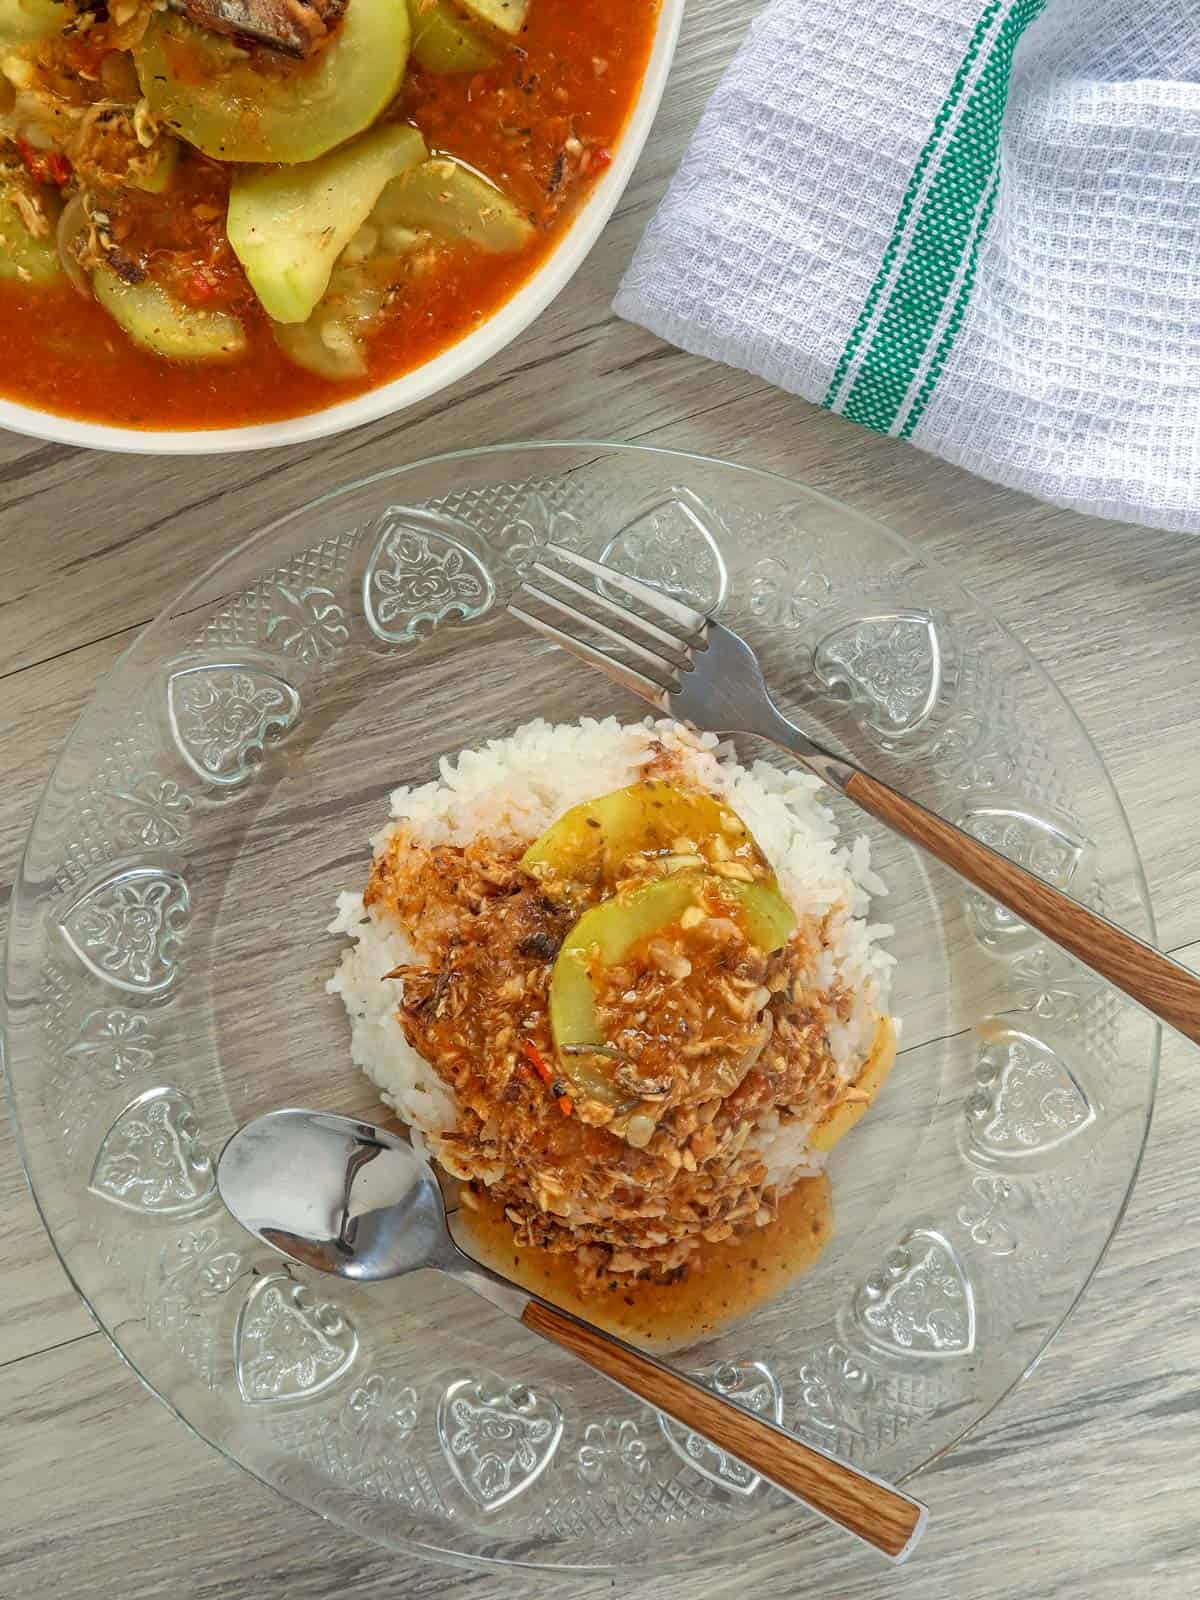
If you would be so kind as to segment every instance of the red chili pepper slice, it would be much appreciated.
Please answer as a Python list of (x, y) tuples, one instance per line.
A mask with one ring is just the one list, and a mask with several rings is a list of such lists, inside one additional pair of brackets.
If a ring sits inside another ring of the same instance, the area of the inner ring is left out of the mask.
[(60, 153), (36, 149), (25, 140), (18, 137), (15, 141), (26, 169), (36, 182), (64, 186), (71, 180), (72, 170), (70, 162)]
[(556, 1081), (553, 1074), (530, 1039), (523, 1042), (523, 1052), (545, 1085), (550, 1088), (563, 1115), (570, 1116), (573, 1111), (573, 1102), (567, 1093), (556, 1093), (554, 1087)]

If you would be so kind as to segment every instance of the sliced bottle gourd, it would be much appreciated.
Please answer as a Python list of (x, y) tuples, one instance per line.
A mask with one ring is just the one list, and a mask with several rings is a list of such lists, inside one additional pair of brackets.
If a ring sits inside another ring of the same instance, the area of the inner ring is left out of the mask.
[(295, 364), (329, 381), (344, 382), (367, 377), (366, 335), (379, 318), (386, 300), (385, 279), (377, 270), (381, 262), (349, 263), (344, 256), (334, 269), (326, 294), (305, 323), (271, 324), (277, 345)]
[(334, 382), (347, 382), (367, 377), (368, 367), (363, 342), (347, 324), (333, 314), (322, 318), (319, 311), (305, 322), (288, 324), (272, 323), (272, 332), (278, 346), (294, 364), (318, 376)]
[(493, 184), (451, 157), (436, 157), (424, 161), (386, 186), (371, 219), (382, 227), (393, 225), (430, 232), (437, 238), (468, 242), (489, 253), (509, 253), (523, 248), (534, 236), (534, 226), (518, 207)]
[(524, 25), (531, 0), (461, 0), (464, 9), (471, 17), (510, 36), (518, 35)]
[(8, 184), (0, 172), (0, 279), (44, 286), (55, 283), (64, 276), (53, 233), (46, 237), (38, 237), (31, 233), (13, 199), (14, 186)]
[(679, 856), (678, 845), (687, 847), (682, 856), (697, 855), (703, 859), (690, 865), (732, 861), (765, 873), (766, 861), (749, 830), (734, 811), (706, 793), (686, 790), (663, 780), (646, 780), (570, 809), (531, 845), (521, 861), (526, 870), (545, 881), (557, 884), (570, 894), (601, 886), (610, 886), (619, 878), (621, 865), (632, 855)]
[(399, 90), (407, 61), (410, 32), (407, 6), (394, 0), (347, 0), (346, 11), (331, 42), (307, 61), (295, 61), (267, 48), (243, 49), (235, 40), (206, 32), (172, 11), (155, 11), (134, 56), (143, 93), (159, 122), (211, 157), (236, 162), (299, 163), (312, 161), (370, 126)]
[(853, 1095), (836, 1103), (809, 1135), (810, 1148), (826, 1152), (832, 1149), (864, 1116), (879, 1093), (896, 1059), (897, 1042), (894, 1024), (889, 1017), (880, 1017), (870, 1052), (853, 1086)]
[(180, 146), (177, 140), (168, 136), (162, 136), (156, 140), (152, 150), (146, 153), (149, 158), (136, 174), (131, 173), (127, 180), (130, 187), (155, 195), (164, 194), (171, 185), (179, 160)]
[(690, 906), (721, 904), (739, 918), (750, 940), (769, 952), (781, 948), (795, 925), (795, 917), (777, 889), (761, 884), (746, 884), (695, 871), (666, 876), (605, 900), (583, 914), (562, 945), (552, 971), (549, 992), (549, 1016), (561, 1073), (581, 1098), (592, 1098), (612, 1107), (628, 1105), (628, 1098), (612, 1080), (613, 1063), (606, 1055), (597, 1016), (594, 968), (615, 965), (628, 957), (640, 942), (679, 926), (683, 914)]
[(411, 33), (411, 55), (418, 67), (433, 74), (450, 75), (483, 71), (495, 66), (500, 59), (500, 52), (480, 30), (472, 26), (449, 0), (407, 0)]
[(297, 365), (329, 381), (345, 382), (368, 376), (367, 344), (386, 307), (389, 289), (403, 272), (404, 259), (429, 243), (430, 235), (393, 226), (380, 230), (368, 222), (346, 247), (333, 270), (325, 295), (305, 323), (271, 323), (277, 346)]
[(61, 32), (74, 17), (74, 13), (64, 4), (51, 0), (0, 0), (0, 44), (26, 43), (51, 37)]
[(149, 278), (137, 284), (127, 284), (113, 269), (102, 265), (93, 271), (92, 282), (96, 299), (136, 345), (158, 356), (183, 361), (215, 361), (231, 359), (245, 352), (247, 336), (239, 319), (229, 313), (187, 306)]
[(227, 218), (227, 235), (261, 304), (276, 323), (304, 323), (324, 296), (337, 259), (372, 211), (384, 187), (402, 171), (422, 161), (427, 151), (419, 131), (404, 125), (379, 126), (346, 146), (304, 166), (255, 171), (236, 176), (231, 187)]
[(148, 195), (164, 195), (171, 186), (176, 168), (179, 164), (179, 140), (164, 137), (155, 141), (154, 158), (146, 170), (133, 180), (133, 189), (142, 189)]

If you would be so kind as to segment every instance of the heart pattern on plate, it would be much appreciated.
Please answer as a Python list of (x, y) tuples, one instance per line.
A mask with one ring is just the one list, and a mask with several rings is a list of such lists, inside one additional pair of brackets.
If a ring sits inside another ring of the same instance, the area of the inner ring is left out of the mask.
[(1005, 1160), (1045, 1154), (1080, 1134), (1096, 1120), (1096, 1109), (1065, 1061), (1048, 1044), (1026, 1032), (997, 1023), (988, 1029), (976, 1066), (977, 1088), (966, 1103), (968, 1139), (973, 1150), (984, 1157)]
[(471, 622), (485, 615), (494, 605), (496, 585), (480, 558), (448, 530), (456, 525), (429, 512), (392, 506), (381, 517), (382, 528), (363, 578), (362, 599), (364, 614), (373, 633), (384, 643), (401, 644), (414, 643), (423, 631), (431, 633), (450, 618)]
[[(778, 1424), (782, 1422), (783, 1404), (779, 1381), (767, 1366), (759, 1361), (717, 1362), (690, 1375), (745, 1411), (762, 1416)], [(660, 1413), (657, 1419), (665, 1438), (679, 1458), (715, 1485), (746, 1495), (753, 1494), (761, 1481), (760, 1475), (711, 1442)]]
[(842, 624), (821, 639), (814, 652), (814, 670), (827, 689), (843, 689), (863, 714), (868, 726), (881, 736), (899, 738), (916, 733), (929, 721), (937, 705), (944, 678), (944, 654), (938, 628), (928, 613), (907, 610), (855, 619)]
[(295, 1281), (285, 1269), (259, 1279), (252, 1287), (239, 1312), (235, 1334), (235, 1369), (239, 1391), (247, 1404), (263, 1404), (294, 1399), (319, 1393), (352, 1368), (360, 1341), (352, 1323), (333, 1302), (318, 1298), (308, 1287)]
[(124, 1209), (157, 1216), (186, 1216), (203, 1208), (215, 1195), (215, 1170), (211, 1154), (199, 1134), (190, 1099), (172, 1087), (157, 1087), (144, 1092), (124, 1108), (103, 1138), (94, 1162), (88, 1186), (92, 1193)]
[(164, 992), (177, 980), (179, 948), (190, 917), (190, 897), (185, 879), (175, 870), (146, 864), (122, 870), (87, 889), (72, 902), (60, 918), (59, 926), (63, 939), (85, 968), (104, 983), (127, 992), (148, 995)]
[(296, 723), (300, 713), (299, 693), (287, 680), (260, 667), (236, 662), (220, 662), (187, 666), (171, 674), (167, 687), (168, 720), (176, 744), (187, 765), (203, 780), (224, 787), (236, 787), (249, 779), (262, 759), (268, 742), (278, 739)]
[(919, 1228), (909, 1231), (886, 1256), (881, 1268), (868, 1279), (855, 1298), (854, 1311), (857, 1322), (874, 1346), (897, 1354), (927, 1357), (950, 1357), (971, 1354), (976, 1344), (976, 1315), (973, 1289), (957, 1253), (947, 1239), (931, 1229)]
[(519, 1385), (504, 1386), (499, 1380), (464, 1377), (451, 1382), (440, 1397), (437, 1414), (437, 1431), (445, 1459), (459, 1484), (479, 1507), (490, 1512), (520, 1496), (541, 1476), (559, 1448), (563, 1430), (562, 1412), (554, 1400)]
[[(717, 613), (728, 594), (728, 573), (718, 536), (724, 534), (724, 526), (716, 510), (688, 488), (675, 487), (670, 496), (650, 506), (623, 527), (608, 543), (599, 559), (629, 576), (635, 577), (708, 614)], [(618, 602), (623, 598), (620, 591), (601, 585)]]

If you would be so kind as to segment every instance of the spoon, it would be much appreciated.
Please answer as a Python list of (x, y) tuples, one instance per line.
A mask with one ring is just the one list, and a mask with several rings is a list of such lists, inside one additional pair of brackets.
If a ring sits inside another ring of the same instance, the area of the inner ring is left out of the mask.
[(517, 1285), (466, 1255), (450, 1236), (442, 1194), (430, 1165), (406, 1142), (387, 1131), (351, 1118), (299, 1109), (280, 1109), (253, 1120), (231, 1136), (218, 1161), (219, 1194), (236, 1220), (264, 1244), (306, 1266), (361, 1283), (385, 1280), (425, 1268), (443, 1271), (539, 1335), (571, 1353), (629, 1393), (650, 1404), (897, 1564), (912, 1554), (928, 1515), (923, 1504), (868, 1472), (804, 1442), (637, 1349)]

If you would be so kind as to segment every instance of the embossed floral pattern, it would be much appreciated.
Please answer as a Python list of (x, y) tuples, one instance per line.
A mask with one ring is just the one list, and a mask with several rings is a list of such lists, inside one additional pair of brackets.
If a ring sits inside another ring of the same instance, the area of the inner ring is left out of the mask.
[(95, 1160), (89, 1186), (93, 1193), (129, 1210), (166, 1215), (186, 1214), (202, 1208), (214, 1194), (215, 1184), (212, 1157), (199, 1135), (190, 1100), (172, 1088), (151, 1089), (125, 1108), (106, 1134)]
[(272, 673), (239, 665), (186, 668), (171, 677), (168, 691), (169, 711), (172, 728), (181, 753), (198, 774), (217, 784), (232, 786), (246, 781), (253, 773), (253, 759), (261, 756), (269, 737), (281, 735), (295, 723), (299, 712), (299, 698), (293, 686)]
[(1094, 1122), (1095, 1110), (1069, 1068), (1052, 1048), (1028, 1034), (994, 1025), (980, 1052), (976, 1069), (978, 1087), (966, 1104), (971, 1145), (986, 1155), (1004, 1158), (1019, 1157), (1054, 1149)]
[(583, 1440), (577, 1452), (576, 1465), (580, 1477), (589, 1484), (603, 1483), (610, 1485), (621, 1479), (642, 1479), (647, 1475), (649, 1468), (646, 1446), (636, 1422), (631, 1419), (608, 1418), (602, 1423), (591, 1423), (586, 1427)]
[(654, 586), (709, 614), (716, 612), (724, 602), (728, 588), (728, 574), (719, 541), (728, 535), (716, 510), (687, 489), (675, 489), (670, 497), (656, 504), (625, 526), (607, 545), (600, 559), (619, 570)]
[(521, 573), (537, 558), (545, 545), (552, 543), (571, 549), (579, 548), (583, 542), (583, 532), (578, 517), (561, 507), (553, 506), (539, 490), (529, 494), (519, 514), (512, 519), (505, 530), (505, 553), (512, 564)]
[(994, 722), (967, 708), (960, 707), (947, 727), (940, 733), (929, 754), (930, 765), (944, 780), (961, 792), (993, 790), (1011, 781), (1017, 770), (1017, 763), (1000, 730)]
[[(338, 1481), (384, 1498), (412, 1499), (412, 1492), (398, 1495), (392, 1487), (402, 1468), (402, 1459), (416, 1426), (419, 1407), (418, 1394), (413, 1387), (375, 1373), (346, 1399), (333, 1423), (323, 1431), (319, 1464)], [(432, 1498), (435, 1492), (430, 1485), (425, 1498)]]
[(240, 1392), (248, 1403), (268, 1403), (320, 1392), (340, 1377), (351, 1367), (358, 1350), (358, 1335), (351, 1324), (334, 1303), (320, 1300), (282, 1271), (259, 1280), (250, 1291), (239, 1316), (235, 1340), (236, 1373)]
[(922, 1356), (965, 1355), (975, 1348), (974, 1292), (954, 1249), (943, 1236), (929, 1229), (912, 1230), (886, 1257), (881, 1270), (870, 1277), (854, 1301), (856, 1318), (873, 1342), (887, 1349)]
[(241, 1272), (244, 1257), (238, 1249), (216, 1248), (222, 1242), (217, 1230), (211, 1227), (182, 1235), (172, 1246), (165, 1247), (161, 1259), (163, 1280), (175, 1286), (186, 1285), (191, 1298), (212, 1299), (227, 1293)]
[(349, 1396), (345, 1409), (345, 1420), (352, 1431), (359, 1434), (383, 1427), (395, 1441), (401, 1442), (409, 1437), (416, 1425), (419, 1404), (416, 1390), (410, 1385), (404, 1385), (376, 1374), (371, 1376)]
[(811, 1353), (800, 1369), (800, 1400), (805, 1409), (805, 1420), (831, 1432), (842, 1431), (865, 1437), (868, 1408), (873, 1398), (874, 1380), (860, 1359), (838, 1342)]
[(244, 1258), (240, 1249), (233, 1247), (233, 1231), (231, 1226), (209, 1226), (184, 1233), (161, 1249), (157, 1279), (147, 1285), (145, 1316), (147, 1328), (165, 1340), (211, 1389), (218, 1389), (228, 1373), (227, 1337), (221, 1337), (221, 1303), (243, 1272)]
[(814, 615), (828, 603), (832, 588), (831, 581), (824, 571), (814, 564), (791, 569), (774, 557), (765, 557), (755, 564), (750, 585), (750, 605), (752, 613), (769, 626), (791, 629), (799, 628), (809, 616)]
[(179, 943), (188, 923), (190, 907), (186, 883), (177, 873), (153, 868), (134, 868), (85, 892), (65, 913), (60, 926), (68, 944), (93, 975), (124, 990), (153, 993), (168, 987), (176, 978)]
[(1012, 971), (1018, 1005), (1044, 1020), (1062, 1023), (1078, 1022), (1087, 995), (1095, 992), (1096, 985), (1077, 964), (1047, 946), (1039, 945), (1027, 951), (1013, 962)]
[(838, 627), (819, 642), (813, 658), (818, 677), (830, 688), (843, 688), (862, 709), (869, 727), (884, 736), (899, 737), (917, 732), (929, 721), (941, 692), (944, 670), (942, 640), (933, 618), (926, 614), (908, 612), (859, 618)]
[(107, 1010), (95, 1010), (84, 1016), (77, 1038), (67, 1049), (67, 1055), (85, 1062), (90, 1068), (120, 1079), (151, 1070), (157, 1041), (149, 1020), (144, 1014), (120, 1008)]
[[(988, 805), (967, 807), (960, 819), (962, 829), (1003, 855), (1043, 877), (1052, 884), (1079, 896), (1085, 886), (1084, 864), (1089, 852), (1088, 842), (1064, 823), (1015, 806)], [(984, 944), (1013, 943), (1030, 938), (1030, 930), (1019, 918), (978, 891), (970, 890), (966, 896), (967, 914)]]
[(461, 549), (449, 548), (443, 554), (431, 549), (427, 537), (415, 535), (396, 535), (389, 549), (392, 565), (376, 572), (375, 581), (379, 596), (375, 613), (382, 622), (390, 623), (412, 611), (431, 609), (444, 612), (458, 603), (467, 608), (475, 606), (485, 597), (486, 587), (479, 574), (468, 565), (466, 555)]
[(415, 641), (422, 627), (435, 628), (452, 615), (464, 620), (481, 618), (491, 608), (496, 594), (492, 579), (479, 556), (448, 534), (426, 524), (429, 519), (423, 514), (396, 511), (390, 511), (365, 575), (363, 594), (365, 615), (374, 633), (385, 642), (400, 643)]
[(442, 1517), (450, 1514), (426, 1462), (423, 1450), (412, 1447), (421, 1403), (416, 1389), (393, 1378), (373, 1373), (331, 1414), (313, 1416), (307, 1409), (298, 1414), (281, 1414), (271, 1430), (279, 1445), (312, 1465), (339, 1487), (380, 1501), (391, 1501)]
[(329, 589), (317, 586), (295, 589), (278, 582), (267, 587), (262, 602), (271, 612), (266, 627), (266, 637), (303, 664), (310, 665), (330, 660), (350, 638), (343, 610)]
[[(777, 1423), (782, 1422), (782, 1394), (778, 1380), (765, 1364), (755, 1361), (717, 1363), (692, 1375), (744, 1410), (764, 1416)], [(712, 1483), (742, 1495), (751, 1495), (762, 1481), (758, 1474), (710, 1441), (659, 1413), (660, 1428), (671, 1447), (680, 1458)]]
[(1033, 814), (996, 808), (979, 808), (967, 812), (962, 823), (964, 829), (993, 849), (1035, 872), (1057, 886), (1065, 888), (1070, 885), (1084, 851), (1084, 842), (1072, 836), (1057, 824)]
[(980, 1174), (973, 1179), (971, 1197), (960, 1206), (957, 1212), (957, 1220), (968, 1232), (972, 1240), (981, 1248), (998, 1257), (1012, 1256), (1018, 1246), (1018, 1237), (1006, 1215), (1015, 1205), (1015, 1188), (1005, 1179)]
[(192, 798), (173, 780), (164, 778), (154, 772), (150, 772), (113, 791), (113, 798), (118, 804), (117, 830), (125, 842), (153, 849), (175, 845), (183, 838), (187, 814), (192, 808)]
[(438, 1407), (438, 1433), (443, 1450), (455, 1477), (476, 1503), (486, 1510), (494, 1510), (524, 1492), (540, 1476), (557, 1450), (562, 1436), (562, 1415), (555, 1401), (523, 1387), (495, 1388), (468, 1377), (453, 1382), (444, 1393)]

